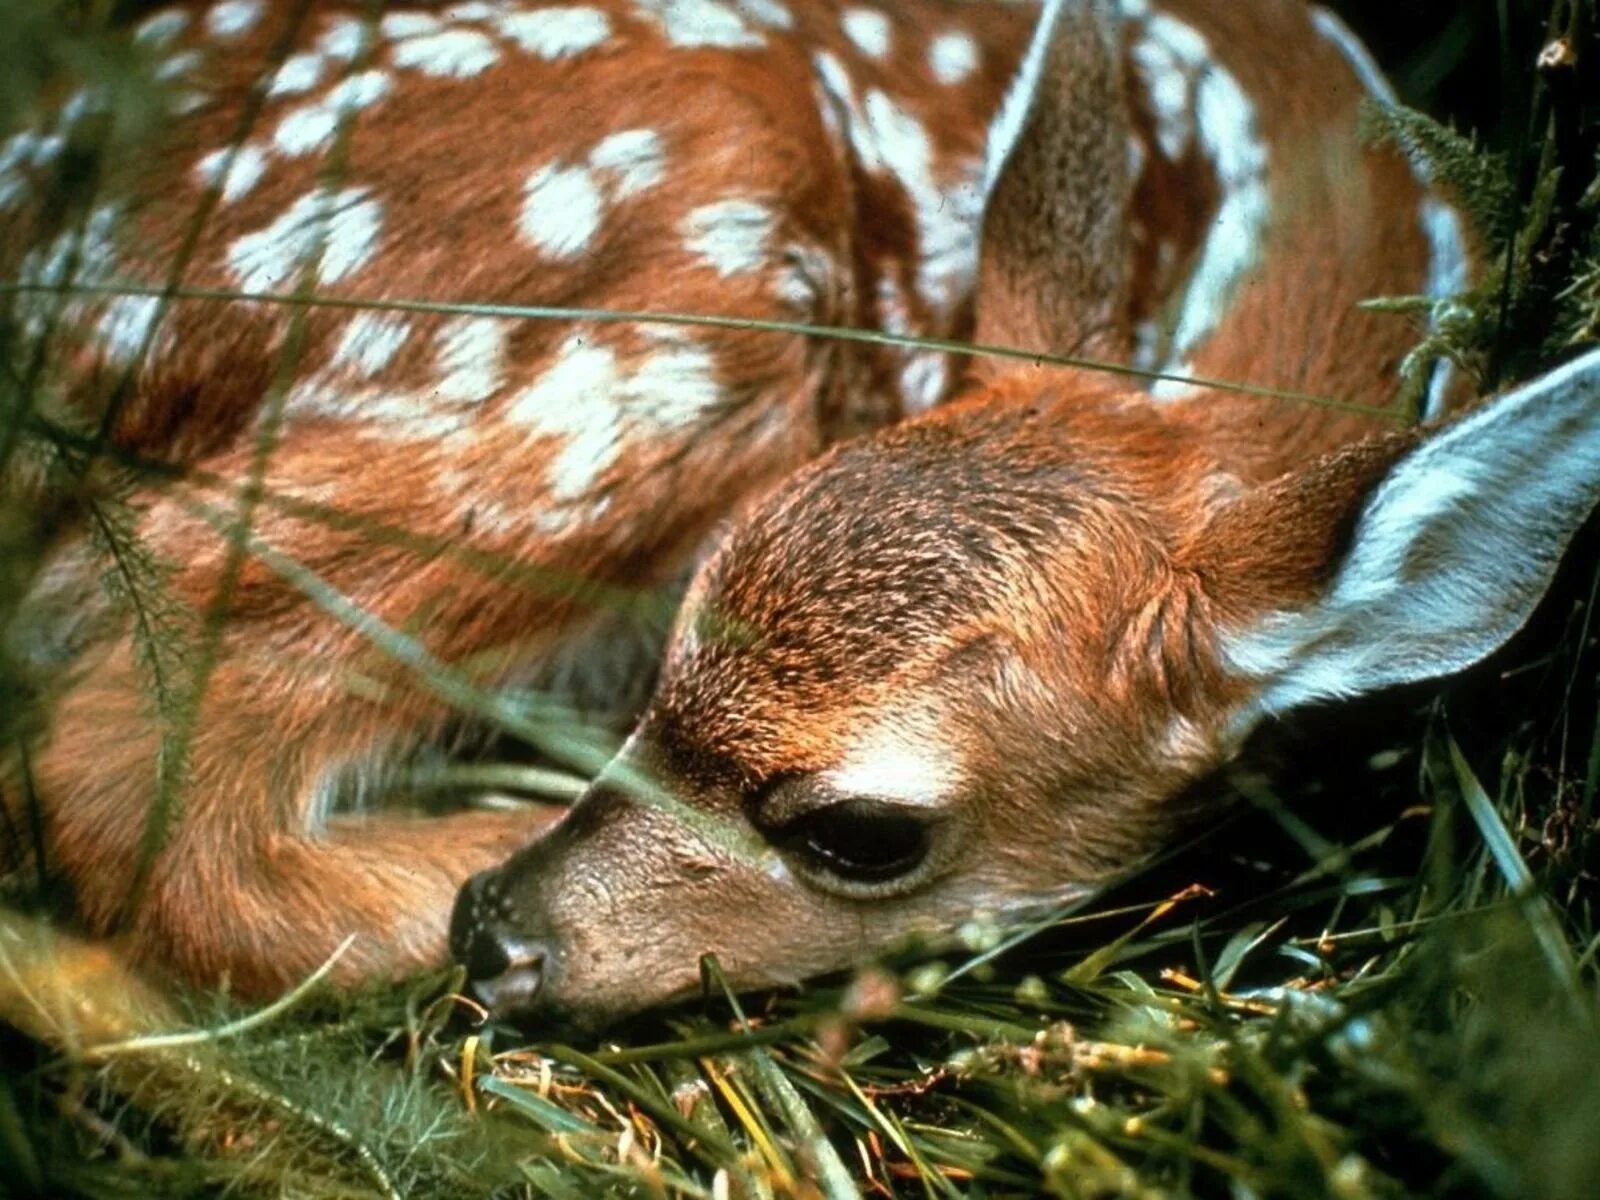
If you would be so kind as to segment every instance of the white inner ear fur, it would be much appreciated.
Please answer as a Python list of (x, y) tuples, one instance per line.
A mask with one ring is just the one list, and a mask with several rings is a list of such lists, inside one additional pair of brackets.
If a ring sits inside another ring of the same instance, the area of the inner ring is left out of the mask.
[(1489, 655), (1524, 624), (1547, 588), (1566, 545), (1600, 499), (1600, 351), (1593, 352), (1497, 399), (1426, 442), (1397, 465), (1366, 502), (1346, 556), (1324, 598), (1303, 611), (1273, 613), (1255, 627), (1224, 639), (1224, 661), (1234, 672), (1261, 681), (1261, 692), (1233, 724), (1239, 737), (1259, 720), (1319, 699), (1348, 696), (1456, 672)]

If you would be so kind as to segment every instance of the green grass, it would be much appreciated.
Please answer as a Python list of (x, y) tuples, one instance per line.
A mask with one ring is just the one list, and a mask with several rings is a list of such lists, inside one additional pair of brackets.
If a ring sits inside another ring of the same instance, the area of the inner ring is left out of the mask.
[[(279, 1010), (252, 1014), (197, 996), (178, 1013), (143, 1019), (73, 943), (58, 943), (24, 908), (49, 907), (19, 878), (0, 922), (0, 992), (13, 1002), (0, 1029), (0, 1195), (597, 1196), (1448, 1196), (1588, 1198), (1600, 1173), (1600, 701), (1594, 599), (1600, 588), (1600, 533), (1590, 523), (1531, 629), (1469, 677), (1343, 711), (1312, 714), (1216, 782), (1220, 816), (1197, 838), (1080, 909), (1025, 929), (980, 929), (803, 991), (733, 999), (707, 962), (703, 998), (571, 1044), (481, 1023), (448, 974), (355, 998), (307, 988)], [(1545, 35), (1594, 5), (1465, 3), (1453, 13), (1387, 18), (1356, 2), (1347, 6), (1420, 101), (1495, 120), (1484, 152), (1409, 118), (1373, 121), (1425, 149), (1433, 167), (1466, 189), (1500, 250), (1494, 275), (1450, 311), (1417, 359), (1447, 352), (1487, 381), (1525, 376), (1600, 329), (1600, 259), (1592, 107), (1523, 67)], [(0, 51), (0, 121), (12, 125), (59, 75), (128, 78), (129, 111), (139, 112), (136, 73), (94, 23), (62, 19), (70, 10), (29, 0), (30, 39)], [(93, 434), (57, 420), (29, 388), (28, 350), (6, 329), (2, 450), (70, 473), (94, 457)], [(149, 625), (153, 677), (190, 666), (164, 656), (159, 569), (138, 557), (115, 488), (92, 493), (113, 592)], [(596, 753), (560, 716), (476, 689), (461, 673), (423, 662), (430, 686), (563, 755)], [(0, 513), (0, 621), (7, 621), (46, 532), (15, 488)], [(0, 734), (19, 744), (38, 720), (21, 676), (0, 662)], [(52, 1007), (78, 970), (99, 983), (100, 1017)], [(1484, 63), (1503, 69), (1501, 104), (1459, 95)], [(404, 631), (371, 630), (381, 650), (406, 658)], [(142, 464), (122, 461), (114, 477), (130, 486)], [(146, 1038), (151, 1023), (192, 1036)], [(181, 719), (184, 695), (161, 698)]]

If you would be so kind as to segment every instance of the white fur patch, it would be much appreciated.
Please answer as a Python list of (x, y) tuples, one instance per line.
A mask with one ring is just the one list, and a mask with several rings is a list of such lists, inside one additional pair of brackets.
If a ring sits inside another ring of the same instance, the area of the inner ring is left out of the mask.
[(338, 16), (331, 20), (317, 42), (317, 49), (326, 56), (346, 62), (354, 60), (362, 53), (367, 41), (368, 33), (362, 22), (350, 16)]
[(917, 290), (938, 319), (941, 332), (971, 291), (977, 270), (978, 234), (985, 197), (981, 162), (970, 162), (939, 170), (932, 141), (925, 127), (881, 90), (871, 89), (859, 103), (850, 77), (836, 56), (825, 51), (813, 55), (814, 73), (827, 101), (841, 114), (844, 133), (864, 171), (889, 173), (905, 189), (912, 208), (920, 241), (916, 268)]
[(715, 375), (714, 359), (709, 350), (686, 331), (679, 329), (653, 329), (646, 332), (655, 347), (639, 361), (624, 382), (622, 400), (630, 418), (642, 419), (655, 431), (679, 432), (693, 429), (720, 405), (722, 394)]
[(948, 31), (933, 38), (929, 45), (928, 54), (929, 69), (937, 81), (945, 85), (955, 85), (963, 82), (971, 76), (978, 66), (979, 54), (977, 44), (971, 36), (962, 31)]
[(735, 198), (709, 203), (692, 209), (683, 219), (681, 227), (686, 249), (717, 270), (719, 276), (726, 277), (760, 270), (769, 260), (769, 244), (776, 225), (776, 216), (769, 207), (752, 200)]
[(919, 236), (918, 291), (929, 306), (942, 317), (949, 317), (970, 292), (977, 270), (978, 234), (985, 197), (978, 165), (946, 182), (936, 176), (933, 144), (924, 126), (881, 91), (872, 89), (865, 98), (865, 132), (872, 144), (874, 156), (901, 182), (911, 200)]
[(370, 378), (385, 370), (412, 334), (410, 323), (404, 318), (393, 314), (377, 312), (359, 312), (349, 320), (332, 354), (331, 367), (345, 369), (356, 378)]
[(386, 13), (382, 18), (379, 25), (380, 32), (384, 37), (395, 40), (428, 36), (441, 31), (444, 27), (439, 18), (433, 14), (420, 11), (409, 10)]
[[(50, 286), (103, 283), (111, 278), (117, 266), (117, 239), (123, 220), (123, 211), (118, 205), (100, 205), (93, 209), (81, 227), (68, 228), (46, 245), (32, 247), (23, 257), (18, 267), (17, 278), (20, 283)], [(19, 319), (25, 337), (38, 338), (59, 313), (74, 321), (85, 306), (84, 300), (74, 298), (64, 301), (55, 295), (23, 292), (12, 298), (13, 310)]]
[(852, 8), (844, 12), (841, 18), (842, 29), (851, 42), (866, 56), (873, 59), (882, 60), (888, 55), (891, 43), (891, 26), (888, 17), (879, 10), (864, 8)]
[[(571, 334), (539, 379), (511, 399), (505, 418), (538, 436), (563, 439), (546, 470), (551, 498), (563, 506), (590, 496), (605, 473), (616, 463), (628, 442), (638, 437), (654, 443), (665, 434), (688, 432), (714, 412), (722, 400), (710, 351), (684, 331), (654, 331), (644, 335), (653, 347), (630, 363), (623, 363), (614, 349), (598, 342), (590, 331)], [(563, 513), (550, 513), (552, 521), (565, 521)]]
[(222, 148), (207, 154), (196, 163), (195, 170), (197, 176), (205, 186), (220, 186), (220, 195), (223, 203), (230, 203), (249, 193), (264, 175), (267, 164), (266, 152), (251, 143), (235, 147)]
[[(1208, 42), (1197, 30), (1159, 11), (1148, 19), (1145, 37), (1135, 45), (1134, 56), (1156, 120), (1157, 140), (1164, 154), (1177, 159), (1187, 152), (1194, 133), (1217, 175), (1221, 189), (1220, 203), (1182, 296), (1163, 372), (1180, 375), (1191, 369), (1183, 361), (1219, 325), (1237, 287), (1258, 264), (1270, 212), (1267, 147), (1260, 135), (1255, 108), (1235, 77), (1212, 57)], [(1190, 394), (1190, 387), (1170, 381), (1159, 381), (1150, 391), (1156, 398), (1171, 399)]]
[(681, 48), (717, 47), (730, 49), (757, 48), (765, 46), (765, 39), (760, 32), (749, 27), (737, 9), (719, 0), (634, 0), (637, 10), (657, 25), (670, 43)]
[(151, 336), (161, 312), (161, 299), (155, 296), (119, 296), (110, 301), (97, 325), (103, 350), (111, 362), (121, 364), (132, 362)]
[(588, 167), (553, 164), (535, 170), (525, 185), (519, 228), (524, 238), (543, 252), (555, 258), (571, 259), (585, 252), (599, 229), (604, 211), (604, 199), (594, 174)]
[(470, 78), (482, 73), (498, 61), (501, 54), (491, 39), (479, 30), (456, 28), (398, 41), (392, 49), (392, 59), (397, 67), (415, 69), (426, 75), (439, 78)]
[(965, 770), (941, 739), (920, 735), (897, 720), (867, 730), (847, 748), (841, 764), (820, 775), (832, 789), (846, 795), (883, 799), (903, 804), (935, 807), (948, 802), (965, 785)]
[(392, 86), (391, 78), (383, 71), (369, 70), (347, 77), (317, 99), (286, 115), (274, 133), (274, 143), (283, 154), (301, 156), (321, 151), (330, 147), (341, 122), (351, 115), (375, 104), (388, 94)]
[(1157, 142), (1166, 158), (1181, 160), (1192, 138), (1191, 98), (1195, 82), (1193, 71), (1186, 67), (1169, 45), (1153, 36), (1145, 36), (1133, 45), (1133, 58), (1154, 121)]
[(524, 237), (544, 252), (556, 258), (574, 258), (588, 248), (600, 228), (610, 203), (627, 199), (661, 183), (667, 170), (661, 135), (650, 129), (629, 129), (610, 134), (595, 145), (581, 164), (553, 163), (540, 168), (531, 175), (526, 186), (519, 227)]
[(331, 146), (339, 124), (339, 112), (322, 103), (317, 102), (287, 114), (275, 129), (273, 140), (279, 151), (287, 155), (297, 157), (322, 151)]
[(172, 82), (183, 78), (197, 69), (202, 61), (202, 55), (197, 51), (185, 51), (166, 58), (155, 71), (155, 78), (164, 82)]
[(0, 209), (20, 202), (29, 193), (28, 182), (23, 172), (47, 167), (57, 160), (66, 140), (58, 135), (48, 135), (25, 129), (0, 143)]
[(504, 382), (506, 333), (505, 322), (493, 318), (464, 316), (447, 321), (437, 334), (438, 364), (441, 375), (436, 387), (437, 395), (444, 400), (460, 403), (480, 403), (495, 394)]
[(306, 52), (292, 55), (285, 60), (274, 74), (266, 94), (270, 98), (301, 94), (309, 91), (319, 83), (327, 60), (319, 53)]
[(228, 266), (244, 291), (265, 292), (294, 283), (297, 272), (309, 262), (320, 283), (335, 283), (363, 268), (377, 248), (382, 226), (382, 208), (363, 188), (349, 188), (333, 193), (320, 189), (301, 197), (267, 227), (239, 238), (228, 248)]
[(222, 39), (229, 39), (245, 35), (258, 24), (263, 13), (262, 0), (222, 0), (210, 9), (206, 18), (206, 28), (212, 36)]
[(906, 411), (911, 414), (925, 412), (938, 405), (948, 391), (949, 377), (948, 356), (940, 352), (928, 350), (917, 350), (910, 354), (900, 374), (899, 385)]
[(564, 504), (586, 496), (620, 456), (622, 419), (618, 401), (620, 373), (615, 352), (582, 334), (573, 334), (560, 348), (552, 365), (530, 386), (513, 398), (506, 417), (539, 437), (555, 439), (561, 443), (545, 469), (551, 498)]
[(138, 44), (150, 47), (159, 48), (167, 46), (188, 28), (190, 20), (189, 15), (181, 10), (171, 9), (158, 12), (145, 19), (135, 26), (133, 37)]
[(526, 52), (551, 61), (572, 57), (599, 46), (609, 39), (612, 33), (609, 17), (600, 9), (584, 6), (544, 8), (506, 13), (495, 21), (498, 32)]
[(593, 170), (611, 175), (615, 198), (625, 199), (660, 183), (665, 175), (665, 157), (660, 136), (651, 129), (632, 129), (612, 134), (600, 141), (590, 153), (589, 162)]

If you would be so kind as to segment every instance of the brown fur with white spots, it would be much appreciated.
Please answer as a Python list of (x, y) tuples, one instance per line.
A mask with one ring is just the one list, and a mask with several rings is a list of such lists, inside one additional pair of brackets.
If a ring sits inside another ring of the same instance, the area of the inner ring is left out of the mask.
[[(1062, 895), (1136, 859), (1175, 822), (1168, 799), (1235, 745), (1238, 713), (1261, 690), (1222, 651), (1225, 636), (1320, 594), (1360, 501), (1410, 443), (1394, 436), (1339, 453), (1385, 424), (1367, 415), (1202, 390), (1159, 401), (1086, 372), (951, 363), (924, 353), (740, 329), (530, 321), (180, 299), (172, 305), (116, 433), (123, 450), (182, 463), (186, 480), (141, 495), (141, 536), (174, 571), (175, 598), (203, 612), (224, 576), (227, 544), (205, 513), (247, 480), (276, 379), (289, 381), (254, 523), (258, 540), (483, 687), (547, 676), (595, 626), (594, 586), (667, 584), (685, 573), (723, 520), (738, 516), (692, 584), (659, 690), (624, 757), (674, 797), (653, 804), (603, 783), (549, 835), (463, 894), (456, 935), (486, 994), (509, 1012), (533, 1002), (600, 1017), (684, 991), (702, 952), (715, 949), (738, 982), (784, 981), (851, 960), (909, 931)], [(163, 280), (200, 211), (186, 285), (290, 293), (317, 257), (320, 295), (704, 313), (986, 338), (1032, 349), (1128, 356), (1383, 407), (1411, 330), (1352, 306), (1368, 294), (1419, 291), (1430, 266), (1420, 188), (1400, 162), (1356, 143), (1357, 71), (1293, 0), (1133, 2), (1119, 51), (1092, 15), (1069, 13), (995, 194), (984, 196), (984, 151), (1035, 22), (1032, 11), (926, 0), (893, 6), (887, 46), (825, 0), (471, 5), (392, 14), (362, 49), (339, 3), (273, 4), (223, 37), (210, 14), (253, 9), (197, 5), (162, 53), (202, 52), (184, 87), (200, 98), (158, 153), (116, 182), (136, 197), (113, 273)], [(91, 931), (120, 930), (135, 957), (254, 994), (305, 975), (349, 932), (361, 937), (339, 968), (346, 981), (437, 962), (455, 888), (536, 833), (542, 817), (470, 812), (426, 823), (382, 813), (315, 828), (319, 799), (342, 771), (373, 776), (449, 726), (450, 707), (321, 607), (266, 549), (247, 559), (199, 717), (181, 811), (135, 911), (125, 911), (161, 742), (124, 624), (109, 616), (71, 631), (77, 661), (32, 759), (54, 866), (72, 880)], [(881, 887), (834, 887), (785, 839), (802, 820), (877, 790), (860, 830), (900, 837), (905, 807), (937, 814), (914, 872)], [(71, 384), (93, 406), (125, 328), (82, 302)], [(68, 541), (39, 589), (56, 603), (92, 591), (85, 555)], [(263, 168), (209, 193), (196, 163), (233, 142)], [(285, 214), (314, 215), (319, 194), (339, 197), (319, 240), (285, 230)], [(960, 392), (964, 398), (806, 464), (830, 446)], [(1255, 261), (1228, 266), (1229, 220)], [(342, 122), (324, 120), (330, 94), (352, 103)], [(280, 94), (251, 92), (282, 61)]]

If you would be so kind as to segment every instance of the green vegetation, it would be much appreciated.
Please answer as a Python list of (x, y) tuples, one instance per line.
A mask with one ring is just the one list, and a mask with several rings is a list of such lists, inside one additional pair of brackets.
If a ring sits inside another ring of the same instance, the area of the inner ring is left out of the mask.
[[(165, 1027), (197, 1030), (188, 1038), (145, 1038), (138, 993), (33, 921), (55, 901), (27, 869), (12, 876), (0, 936), (0, 1196), (880, 1196), (1591, 1197), (1600, 1174), (1600, 630), (1600, 534), (1590, 527), (1532, 627), (1470, 677), (1338, 713), (1316, 714), (1216, 786), (1233, 801), (1203, 835), (1084, 908), (1025, 930), (965, 929), (961, 938), (795, 994), (732, 999), (707, 962), (705, 999), (610, 1032), (604, 1042), (561, 1044), (478, 1024), (446, 975), (352, 999), (309, 987), (275, 1011), (253, 1016), (200, 997)], [(1452, 5), (1385, 38), (1385, 15), (1345, 5), (1422, 108), (1455, 108), (1485, 126), (1475, 142), (1413, 111), (1371, 112), (1371, 127), (1460, 190), (1498, 264), (1473, 292), (1438, 305), (1400, 296), (1373, 300), (1419, 329), (1409, 381), (1446, 354), (1488, 386), (1527, 375), (1600, 334), (1600, 209), (1595, 104), (1559, 66), (1539, 75), (1532, 57), (1552, 35), (1572, 35), (1591, 78), (1600, 54), (1592, 1)], [(11, 295), (0, 348), (0, 625), (9, 624), (23, 584), (68, 496), (91, 523), (109, 600), (136, 621), (153, 705), (170, 718), (177, 772), (197, 636), (163, 599), (162, 572), (133, 538), (124, 500), (140, 466), (106, 460), (95, 429), (51, 410)], [(97, 155), (137, 144), (150, 111), (138, 67), (84, 5), (9, 0), (29, 36), (0, 42), (0, 135), (31, 119), (36, 97), (87, 77), (115, 85), (120, 118), (98, 129), (62, 181), (64, 213), (95, 188)], [(443, 681), (455, 699), (572, 758), (595, 749), (551, 714)], [(20, 747), (37, 723), (36, 698), (16, 665), (0, 657), (0, 736)], [(57, 1004), (78, 970), (114, 1015), (96, 1024)], [(29, 846), (33, 830), (0, 825), (0, 847)], [(10, 770), (3, 786), (25, 796), (26, 770)], [(1486, 68), (1501, 73), (1496, 94), (1473, 82)]]

